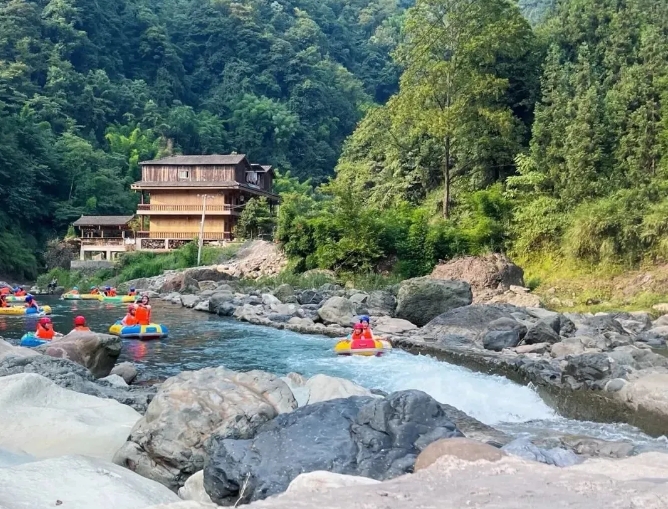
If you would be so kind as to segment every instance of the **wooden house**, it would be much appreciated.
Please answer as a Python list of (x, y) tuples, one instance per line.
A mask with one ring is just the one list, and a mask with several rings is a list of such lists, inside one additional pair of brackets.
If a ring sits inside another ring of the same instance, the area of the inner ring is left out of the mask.
[(253, 197), (266, 197), (272, 207), (280, 200), (272, 191), (274, 173), (272, 167), (249, 163), (245, 155), (241, 154), (224, 155), (206, 155), (174, 156), (156, 160), (141, 162), (142, 180), (134, 183), (131, 188), (142, 193), (137, 213), (140, 217), (142, 226), (137, 235), (139, 240), (138, 249), (172, 249), (199, 236), (201, 224), (204, 219), (202, 240), (207, 243), (232, 240), (236, 224), (245, 204)]
[(134, 234), (130, 224), (135, 216), (82, 216), (72, 224), (79, 232), (78, 236), (80, 245), (80, 260), (113, 262), (119, 254), (129, 250), (134, 250), (135, 245)]

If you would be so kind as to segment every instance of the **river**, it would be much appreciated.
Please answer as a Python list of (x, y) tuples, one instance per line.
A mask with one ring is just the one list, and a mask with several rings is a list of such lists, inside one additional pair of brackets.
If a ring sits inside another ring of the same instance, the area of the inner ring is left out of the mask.
[[(152, 321), (167, 325), (171, 333), (168, 339), (146, 342), (125, 340), (120, 361), (131, 361), (137, 365), (142, 380), (161, 380), (183, 371), (221, 365), (234, 370), (258, 369), (282, 375), (293, 371), (309, 376), (320, 373), (349, 379), (361, 385), (389, 392), (408, 389), (422, 389), (440, 402), (452, 405), (483, 422), (516, 436), (550, 437), (565, 434), (578, 434), (610, 440), (628, 440), (635, 443), (668, 448), (665, 438), (653, 439), (627, 424), (602, 424), (562, 418), (543, 402), (535, 391), (501, 377), (482, 374), (425, 356), (417, 356), (396, 350), (382, 358), (337, 357), (332, 354), (334, 339), (257, 326), (186, 309), (157, 300), (153, 304)], [(91, 301), (62, 301), (52, 297), (40, 297), (37, 301), (53, 306), (52, 318), (56, 331), (66, 333), (71, 329), (74, 316), (83, 314), (92, 330), (106, 332), (110, 324), (124, 315), (126, 306), (105, 304)], [(16, 343), (27, 330), (34, 330), (36, 318), (0, 316), (0, 336)]]

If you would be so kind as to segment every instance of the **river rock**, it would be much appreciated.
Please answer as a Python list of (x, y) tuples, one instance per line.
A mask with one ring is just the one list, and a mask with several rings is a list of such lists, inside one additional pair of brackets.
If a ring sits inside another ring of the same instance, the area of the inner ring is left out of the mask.
[(211, 499), (204, 489), (203, 470), (200, 470), (188, 478), (183, 486), (178, 490), (178, 494), (181, 499), (186, 500), (196, 501), (196, 502), (212, 504), (212, 500)]
[(348, 327), (355, 322), (355, 310), (353, 305), (347, 298), (335, 296), (328, 299), (318, 311), (318, 315), (325, 324), (335, 324)]
[(406, 320), (395, 318), (391, 318), (388, 316), (381, 316), (374, 322), (374, 333), (381, 335), (387, 334), (391, 335), (398, 334), (402, 334), (412, 330), (416, 330), (418, 327), (414, 324)]
[(51, 357), (67, 359), (86, 367), (95, 377), (100, 378), (109, 375), (117, 360), (120, 355), (122, 346), (122, 340), (115, 336), (90, 332), (73, 331), (64, 336), (53, 340), (36, 348), (37, 351)]
[(371, 392), (367, 389), (358, 385), (351, 381), (346, 379), (334, 377), (322, 374), (318, 374), (307, 380), (303, 386), (310, 392), (306, 404), (312, 404), (339, 398), (345, 398), (353, 396), (372, 396)]
[(584, 383), (589, 387), (599, 389), (603, 389), (607, 380), (611, 378), (619, 378), (624, 377), (627, 371), (624, 367), (619, 365), (615, 360), (605, 353), (585, 353), (580, 355), (574, 355), (567, 358), (567, 362), (563, 372), (565, 376), (570, 376), (578, 383)]
[(131, 408), (109, 399), (102, 399), (61, 388), (45, 377), (35, 374), (17, 374), (0, 378), (0, 447), (17, 448), (37, 458), (42, 458), (70, 454), (82, 454), (109, 460), (125, 441), (130, 431), (141, 415)]
[(605, 314), (586, 318), (582, 321), (582, 326), (578, 328), (577, 335), (590, 335), (590, 336), (602, 334), (609, 332), (615, 332), (621, 334), (627, 334), (621, 324), (611, 315)]
[(510, 318), (500, 318), (489, 323), (485, 329), (481, 334), (480, 340), (485, 349), (496, 351), (501, 351), (505, 348), (512, 348), (517, 346), (521, 340), (526, 334), (527, 328), (515, 320)]
[(461, 435), (453, 423), (449, 421), (439, 403), (422, 391), (401, 391), (382, 399), (359, 397), (333, 400), (306, 406), (289, 413), (281, 415), (258, 429), (254, 438), (247, 440), (216, 438), (212, 444), (210, 461), (205, 468), (204, 479), (205, 489), (216, 503), (228, 503), (237, 499), (245, 479), (251, 480), (242, 496), (243, 502), (262, 499), (285, 491), (292, 480), (303, 473), (321, 470), (382, 480), (410, 472), (417, 456), (427, 445), (436, 440)]
[(564, 358), (570, 355), (578, 355), (585, 352), (585, 348), (578, 336), (574, 338), (565, 338), (560, 342), (552, 345), (550, 354), (554, 358)]
[(283, 303), (297, 303), (297, 298), (295, 294), (294, 288), (288, 284), (282, 284), (274, 290), (274, 295)]
[(668, 374), (662, 373), (654, 373), (643, 376), (624, 385), (619, 391), (614, 393), (615, 398), (619, 399), (638, 411), (650, 412), (656, 415), (661, 416), (664, 420), (668, 418)]
[(560, 438), (561, 442), (578, 455), (588, 457), (597, 457), (620, 458), (627, 457), (633, 454), (635, 448), (633, 444), (628, 442), (599, 440), (591, 437), (575, 436), (565, 436)]
[(493, 462), (498, 461), (508, 455), (496, 447), (465, 438), (460, 438), (456, 437), (436, 441), (427, 446), (419, 455), (416, 460), (414, 469), (416, 472), (427, 468), (441, 458), (446, 457), (452, 457), (460, 460), (472, 462), (479, 461), (486, 461)]
[(201, 297), (198, 295), (180, 295), (180, 301), (182, 306), (188, 308), (193, 308), (201, 301)]
[[(538, 343), (531, 345), (520, 345), (514, 348), (514, 351), (518, 354), (522, 355), (531, 354), (536, 354), (541, 355), (546, 353), (551, 350), (551, 346), (547, 343)], [(552, 345), (553, 348), (556, 345)]]
[(469, 305), (472, 301), (471, 286), (467, 283), (462, 281), (442, 280), (427, 278), (414, 278), (402, 282), (398, 292), (397, 301), (396, 316), (419, 326), (424, 326), (436, 317), (453, 309)]
[(438, 316), (421, 329), (424, 336), (433, 338), (443, 342), (449, 342), (460, 338), (463, 342), (473, 343), (487, 327), (492, 322), (501, 318), (513, 319), (510, 313), (503, 310), (495, 306), (485, 305), (473, 305), (454, 309)]
[(501, 448), (505, 452), (526, 459), (559, 467), (567, 467), (575, 465), (584, 461), (571, 451), (563, 448), (556, 448), (548, 449), (540, 448), (531, 443), (528, 438), (519, 438)]
[(221, 437), (250, 438), (258, 427), (282, 412), (288, 412), (298, 406), (288, 386), (276, 376), (260, 371), (240, 373), (220, 367), (184, 372), (169, 379), (162, 384), (144, 416), (133, 429), (129, 439), (113, 458), (115, 462), (175, 490), (182, 486), (188, 477), (204, 467), (206, 441), (214, 433)]
[(209, 312), (210, 308), (210, 302), (207, 298), (207, 300), (203, 300), (196, 304), (193, 309), (196, 311), (207, 312)]
[(41, 375), (52, 381), (58, 386), (81, 393), (102, 398), (114, 399), (120, 403), (130, 406), (141, 413), (145, 412), (156, 391), (156, 387), (136, 387), (118, 388), (100, 380), (96, 380), (88, 370), (82, 366), (66, 359), (62, 359), (41, 355), (27, 357), (8, 357), (0, 361), (0, 377), (23, 373), (33, 373)]
[(134, 364), (130, 362), (123, 362), (115, 366), (112, 370), (110, 374), (120, 376), (127, 384), (131, 384), (136, 378), (138, 374), (138, 372)]
[(68, 509), (143, 509), (151, 504), (176, 502), (180, 499), (167, 488), (112, 463), (95, 458), (71, 455), (28, 463), (8, 468), (0, 468), (0, 506), (4, 509), (44, 509), (61, 506)]
[(197, 280), (192, 277), (191, 273), (187, 272), (183, 275), (182, 283), (179, 292), (182, 294), (195, 294), (200, 293), (201, 289)]
[(613, 316), (621, 325), (624, 330), (627, 334), (636, 335), (652, 328), (652, 322), (651, 317), (648, 313), (640, 312), (635, 312), (631, 313), (618, 313)]
[(527, 344), (545, 343), (552, 344), (558, 343), (561, 339), (557, 332), (555, 332), (551, 325), (545, 321), (541, 320), (533, 326), (529, 328), (524, 338), (524, 342)]
[(369, 295), (365, 293), (357, 291), (353, 291), (355, 292), (349, 297), (350, 302), (352, 303), (358, 314), (367, 313), (368, 311), (367, 300), (368, 302)]
[(315, 290), (304, 290), (297, 295), (298, 302), (302, 305), (316, 304), (320, 304), (324, 298), (321, 293)]
[(371, 316), (394, 316), (397, 303), (396, 297), (390, 292), (381, 290), (377, 290), (370, 293), (366, 302), (366, 304), (368, 311)]
[(21, 357), (28, 357), (41, 355), (33, 349), (15, 346), (0, 338), (0, 361), (6, 357), (12, 356)]
[(314, 471), (298, 475), (287, 487), (286, 493), (296, 493), (305, 494), (318, 493), (337, 488), (341, 488), (364, 485), (370, 485), (379, 484), (380, 481), (366, 477), (346, 475), (327, 471)]
[[(209, 297), (209, 311), (212, 313), (221, 315), (226, 316), (231, 316), (226, 312), (228, 312), (229, 306), (222, 307), (225, 305), (230, 305), (234, 298), (234, 294), (230, 291), (218, 291)], [(220, 312), (222, 308), (224, 311)], [(232, 311), (234, 308), (232, 305)]]

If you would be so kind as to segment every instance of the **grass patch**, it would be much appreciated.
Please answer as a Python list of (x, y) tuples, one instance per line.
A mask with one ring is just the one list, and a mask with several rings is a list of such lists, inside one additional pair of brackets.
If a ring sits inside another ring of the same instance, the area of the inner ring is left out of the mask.
[(248, 279), (243, 279), (243, 284), (250, 288), (264, 288), (266, 287), (274, 289), (283, 284), (287, 284), (298, 289), (314, 289), (319, 288), (325, 284), (339, 284), (339, 281), (328, 274), (319, 272), (311, 273), (296, 274), (289, 271), (285, 271), (275, 276), (265, 276), (254, 280)]
[(93, 274), (87, 274), (81, 271), (71, 271), (61, 268), (56, 268), (46, 273), (41, 275), (37, 278), (36, 285), (41, 288), (46, 289), (51, 280), (55, 278), (58, 282), (58, 286), (63, 286), (67, 291), (76, 286), (83, 292), (88, 289), (93, 285), (98, 286), (113, 276), (113, 271), (109, 269), (101, 270)]

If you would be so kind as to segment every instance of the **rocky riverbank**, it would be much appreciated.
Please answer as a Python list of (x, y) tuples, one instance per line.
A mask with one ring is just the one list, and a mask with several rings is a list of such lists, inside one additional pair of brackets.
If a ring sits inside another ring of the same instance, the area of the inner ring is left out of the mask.
[(273, 289), (249, 287), (211, 266), (134, 282), (140, 287), (169, 302), (199, 311), (231, 317), (254, 324), (289, 329), (296, 332), (341, 337), (349, 333), (351, 325), (359, 314), (370, 314), (375, 334), (389, 338), (395, 346), (416, 353), (425, 353), (484, 372), (504, 375), (516, 381), (536, 386), (547, 401), (569, 417), (607, 422), (628, 422), (655, 436), (668, 435), (668, 358), (663, 354), (668, 336), (668, 316), (653, 320), (648, 313), (584, 314), (561, 314), (538, 307), (523, 307), (497, 301), (510, 295), (529, 294), (527, 290), (508, 283), (506, 289), (501, 282), (485, 305), (473, 303), (486, 293), (464, 281), (439, 279), (432, 277), (408, 280), (388, 290), (365, 292), (332, 284), (313, 289), (295, 289), (286, 284)]
[[(136, 374), (130, 364), (115, 365), (122, 344), (108, 335), (74, 333), (53, 342), (33, 351), (0, 342), (0, 462), (0, 506), (4, 509), (63, 507), (92, 509), (199, 508), (255, 503), (262, 507), (289, 503), (299, 505), (339, 487), (381, 490), (359, 495), (373, 507), (378, 493), (409, 494), (418, 489), (439, 490), (444, 484), (452, 488), (441, 502), (455, 504), (465, 495), (450, 479), (470, 474), (470, 464), (480, 470), (478, 489), (499, 490), (495, 475), (508, 468), (524, 476), (515, 483), (533, 484), (535, 475), (567, 480), (579, 476), (589, 485), (612, 480), (578, 467), (599, 464), (590, 458), (621, 458), (640, 454), (633, 460), (662, 461), (663, 455), (647, 454), (647, 446), (565, 435), (531, 442), (523, 438), (515, 439), (420, 391), (408, 390), (387, 394), (359, 386), (350, 381), (319, 374), (307, 379), (294, 372), (282, 378), (263, 371), (238, 372), (220, 367), (183, 372), (153, 387), (129, 386)], [(195, 289), (203, 282), (183, 277), (192, 293), (178, 294), (184, 300), (212, 291), (207, 308), (216, 294), (226, 293), (221, 302), (239, 308), (259, 306), (268, 321), (274, 307), (291, 304), (300, 310), (299, 301), (315, 293), (322, 295), (313, 322), (318, 329), (329, 326), (322, 321), (361, 311), (354, 302), (369, 306), (369, 298), (335, 287), (297, 291), (284, 287), (255, 295), (241, 292), (237, 284), (219, 281), (209, 290)], [(392, 313), (442, 312), (438, 305), (421, 306), (399, 287), (396, 298), (392, 292), (373, 295), (371, 304), (397, 302)], [(457, 292), (446, 301), (455, 305), (467, 300), (468, 290), (462, 283), (411, 282), (411, 289), (426, 285), (431, 295)], [(401, 324), (403, 320), (378, 313), (377, 327)], [(420, 328), (415, 325), (393, 336), (406, 339), (433, 323)], [(605, 472), (617, 472), (619, 467), (608, 459)], [(635, 478), (624, 482), (631, 488), (645, 486)], [(563, 496), (580, 497), (563, 486)], [(653, 478), (668, 477), (667, 472), (653, 472)], [(651, 487), (648, 492), (660, 497), (662, 492)], [(466, 305), (452, 310), (478, 308)]]

